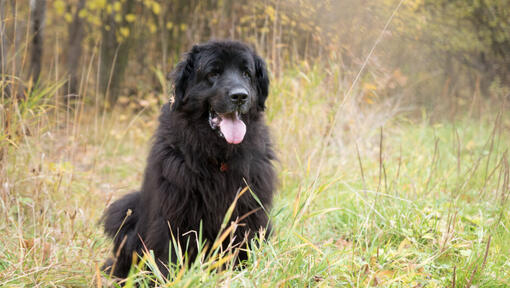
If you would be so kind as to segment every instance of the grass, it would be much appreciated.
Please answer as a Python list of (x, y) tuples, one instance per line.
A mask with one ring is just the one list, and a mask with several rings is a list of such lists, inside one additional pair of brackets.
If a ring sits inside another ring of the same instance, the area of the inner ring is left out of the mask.
[[(253, 247), (246, 269), (214, 269), (226, 256), (209, 261), (198, 261), (188, 269), (175, 266), (170, 279), (163, 279), (152, 273), (135, 270), (127, 285), (146, 285), (186, 287), (332, 287), (467, 287), (508, 287), (510, 280), (510, 214), (507, 201), (510, 191), (508, 151), (510, 119), (508, 114), (487, 113), (476, 119), (465, 114), (452, 121), (432, 122), (425, 112), (418, 118), (399, 112), (400, 107), (390, 100), (368, 105), (355, 97), (342, 101), (348, 86), (333, 73), (304, 65), (289, 70), (273, 82), (267, 117), (279, 155), (278, 169), (280, 183), (271, 216), (275, 227), (274, 235), (259, 247)], [(106, 113), (94, 108), (102, 105), (78, 105), (71, 109), (53, 106), (56, 85), (51, 86), (18, 103), (2, 99), (2, 118), (10, 123), (0, 134), (3, 155), (0, 176), (0, 287), (80, 287), (108, 285), (107, 279), (99, 275), (98, 268), (110, 253), (111, 243), (103, 234), (98, 222), (106, 206), (125, 193), (139, 187), (152, 133), (155, 129), (158, 105), (153, 104), (138, 112), (125, 107)], [(151, 257), (145, 257), (146, 263), (151, 266)]]

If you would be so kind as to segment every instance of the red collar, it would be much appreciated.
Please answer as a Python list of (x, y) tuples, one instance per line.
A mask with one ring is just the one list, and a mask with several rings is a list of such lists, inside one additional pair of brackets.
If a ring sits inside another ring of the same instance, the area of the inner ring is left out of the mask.
[(228, 167), (229, 168), (227, 163), (223, 162), (221, 162), (220, 169), (221, 172), (225, 172), (228, 171)]

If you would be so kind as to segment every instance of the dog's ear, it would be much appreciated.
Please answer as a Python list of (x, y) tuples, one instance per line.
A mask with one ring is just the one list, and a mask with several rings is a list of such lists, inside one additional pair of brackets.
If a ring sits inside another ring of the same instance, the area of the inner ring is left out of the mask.
[(257, 99), (258, 103), (257, 103), (259, 112), (265, 110), (265, 102), (268, 96), (269, 82), (269, 78), (267, 69), (266, 64), (262, 58), (255, 53), (254, 53), (256, 85), (257, 89)]
[(172, 110), (177, 110), (187, 101), (186, 92), (189, 82), (193, 77), (194, 72), (195, 68), (195, 64), (196, 56), (199, 50), (199, 48), (196, 44), (189, 52), (185, 54), (184, 58), (176, 67), (172, 75), (174, 86), (174, 100), (172, 106)]

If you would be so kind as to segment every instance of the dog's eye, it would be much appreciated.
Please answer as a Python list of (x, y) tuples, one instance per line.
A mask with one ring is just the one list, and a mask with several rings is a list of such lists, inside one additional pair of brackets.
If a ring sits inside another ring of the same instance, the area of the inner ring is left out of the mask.
[(210, 72), (207, 76), (210, 81), (215, 81), (219, 76), (219, 72), (217, 71), (214, 71)]
[(245, 70), (242, 72), (242, 75), (244, 78), (249, 79), (251, 78), (251, 73), (250, 75), (249, 71)]

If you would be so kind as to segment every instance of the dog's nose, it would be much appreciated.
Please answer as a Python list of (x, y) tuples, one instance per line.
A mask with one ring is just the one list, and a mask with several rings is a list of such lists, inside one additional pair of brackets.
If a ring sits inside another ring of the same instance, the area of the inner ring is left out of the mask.
[(242, 88), (235, 88), (230, 91), (229, 96), (232, 102), (237, 105), (240, 105), (245, 104), (248, 98), (248, 92), (246, 89)]

